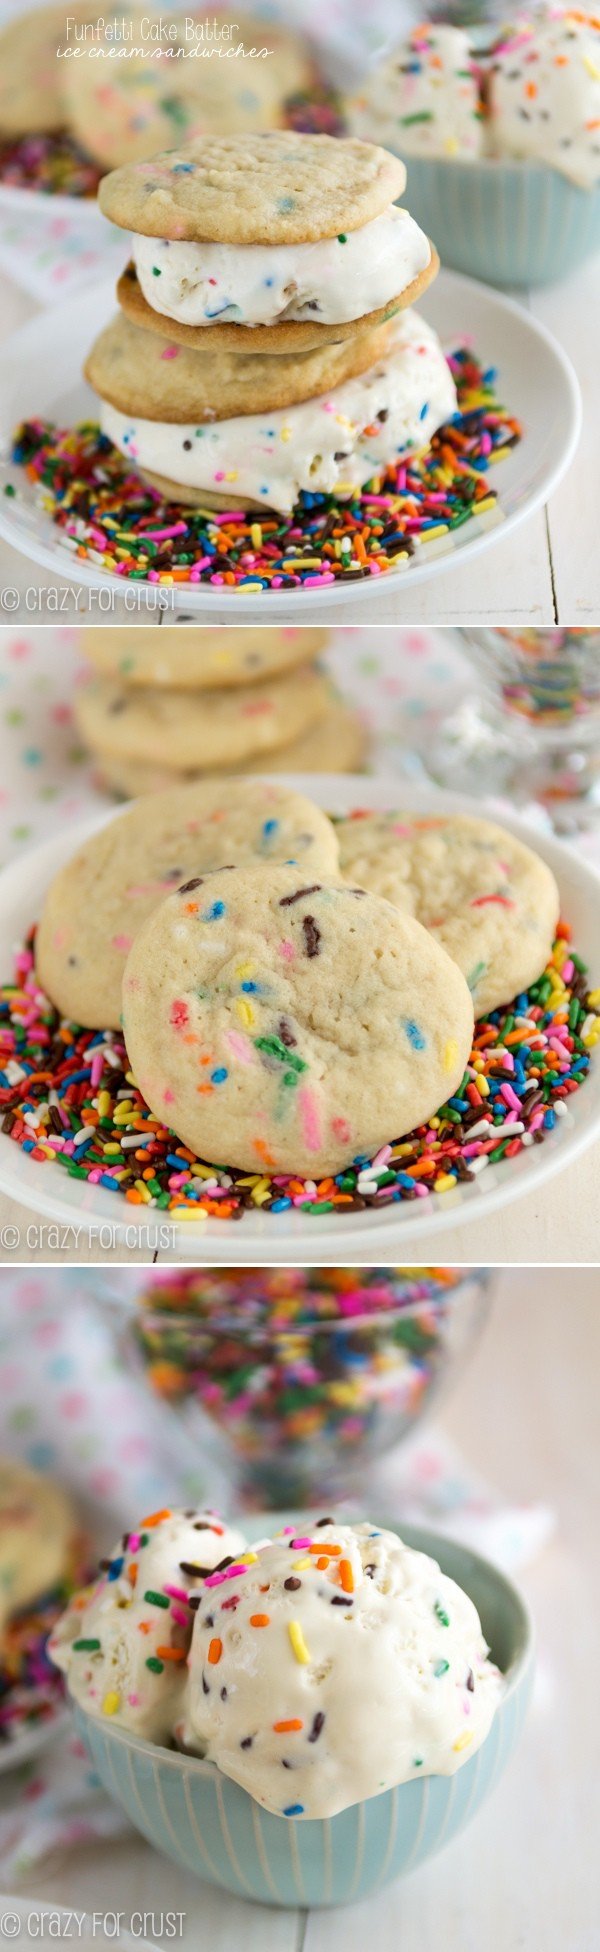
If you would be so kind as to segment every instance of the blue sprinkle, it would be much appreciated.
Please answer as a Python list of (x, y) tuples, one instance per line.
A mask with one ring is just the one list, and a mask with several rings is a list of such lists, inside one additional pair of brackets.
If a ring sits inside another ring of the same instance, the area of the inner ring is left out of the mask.
[(272, 287), (274, 283), (274, 277), (268, 277), (263, 280), (266, 287)]
[(195, 165), (191, 163), (180, 163), (172, 166), (172, 173), (193, 173)]
[(111, 1190), (118, 1190), (119, 1186), (118, 1180), (112, 1175), (108, 1173), (103, 1173), (100, 1177), (99, 1183)]
[(246, 980), (241, 983), (241, 991), (247, 994), (256, 994), (259, 990), (259, 986), (254, 980)]
[(263, 836), (268, 839), (272, 834), (276, 832), (279, 826), (279, 821), (275, 818), (270, 818), (263, 823)]
[(294, 197), (286, 196), (278, 200), (277, 206), (278, 212), (285, 213), (292, 211), (296, 206)]
[(429, 404), (430, 403), (426, 402), (421, 409), (419, 417), (421, 421), (424, 420), (429, 410)]
[(548, 1108), (545, 1113), (544, 1118), (544, 1127), (547, 1129), (552, 1129), (556, 1122), (556, 1118), (554, 1110), (550, 1108)]
[(272, 1202), (271, 1207), (271, 1212), (274, 1213), (282, 1211), (291, 1206), (292, 1203), (290, 1198), (286, 1197), (282, 1197), (277, 1200)]
[(204, 921), (212, 921), (216, 919), (220, 919), (226, 912), (226, 908), (223, 901), (219, 900), (213, 903), (207, 910), (203, 911), (201, 918)]
[(293, 1817), (303, 1813), (304, 1807), (301, 1803), (296, 1803), (284, 1809), (283, 1814), (287, 1817)]
[(119, 1578), (123, 1568), (124, 1562), (124, 1557), (122, 1555), (112, 1561), (108, 1571), (108, 1580), (114, 1582)]
[(414, 1020), (408, 1019), (402, 1019), (403, 1026), (410, 1044), (413, 1049), (420, 1051), (426, 1049), (426, 1040), (422, 1032)]
[(218, 1085), (226, 1081), (228, 1075), (228, 1071), (226, 1067), (220, 1067), (211, 1073), (211, 1082)]

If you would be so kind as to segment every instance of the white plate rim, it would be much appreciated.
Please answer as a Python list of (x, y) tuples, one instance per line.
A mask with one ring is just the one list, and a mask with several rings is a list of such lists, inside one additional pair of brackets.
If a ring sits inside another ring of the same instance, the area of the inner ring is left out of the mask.
[[(86, 1234), (88, 1227), (111, 1230), (115, 1245), (127, 1250), (126, 1231), (146, 1220), (152, 1229), (167, 1224), (175, 1244), (168, 1249), (173, 1258), (233, 1265), (318, 1263), (361, 1262), (384, 1259), (424, 1234), (442, 1237), (454, 1225), (488, 1217), (532, 1193), (580, 1156), (600, 1133), (600, 1102), (586, 1115), (583, 1093), (583, 1117), (563, 1132), (566, 1120), (540, 1146), (529, 1150), (514, 1183), (511, 1162), (500, 1170), (491, 1168), (480, 1176), (466, 1194), (433, 1194), (427, 1202), (404, 1203), (340, 1218), (324, 1215), (311, 1220), (289, 1209), (274, 1218), (249, 1214), (239, 1221), (178, 1222), (157, 1208), (123, 1210), (121, 1196), (93, 1188), (87, 1210), (67, 1203), (60, 1190), (64, 1175), (47, 1164), (32, 1162), (36, 1178), (35, 1190), (28, 1183), (28, 1156), (6, 1135), (0, 1134), (0, 1191), (46, 1221)], [(560, 841), (512, 813), (499, 814), (497, 804), (380, 775), (272, 775), (274, 781), (305, 793), (336, 814), (357, 805), (396, 806), (422, 811), (474, 812), (500, 822), (546, 859), (555, 872), (563, 894), (573, 879), (600, 923), (600, 871)], [(80, 844), (123, 809), (89, 817), (66, 835), (61, 833), (0, 872), (0, 919), (7, 897), (22, 895), (28, 859), (43, 878), (50, 877)], [(97, 1265), (102, 1265), (102, 1247), (99, 1243)]]
[[(390, 573), (382, 579), (382, 587), (403, 590), (417, 588), (446, 571), (469, 562), (500, 538), (510, 534), (550, 500), (573, 460), (580, 440), (583, 416), (581, 388), (573, 364), (554, 335), (515, 300), (464, 274), (443, 269), (434, 288), (438, 300), (446, 288), (464, 303), (464, 315), (467, 322), (474, 304), (500, 315), (526, 338), (543, 346), (555, 369), (556, 383), (562, 390), (567, 429), (560, 451), (541, 468), (539, 479), (519, 504), (504, 515), (504, 519), (479, 529), (457, 548)], [(135, 603), (157, 606), (157, 593), (165, 598), (165, 606), (201, 612), (220, 611), (224, 620), (245, 614), (273, 619), (337, 607), (350, 593), (343, 583), (267, 594), (236, 589), (226, 595), (206, 585), (156, 585), (143, 580), (125, 583), (115, 574), (77, 556), (61, 544), (48, 544), (14, 518), (19, 504), (2, 496), (0, 500), (0, 536), (27, 558), (85, 587), (122, 594), (135, 590)], [(114, 300), (113, 279), (89, 286), (66, 303), (34, 317), (5, 343), (5, 359), (20, 353), (34, 371), (41, 356), (46, 359), (49, 318), (60, 333), (68, 332), (74, 313), (86, 306), (96, 307), (99, 319)], [(352, 595), (363, 603), (367, 595), (375, 606), (378, 579), (371, 577), (351, 584)], [(18, 464), (7, 463), (7, 450), (11, 429), (5, 428), (0, 463), (12, 470), (8, 478), (19, 482)], [(527, 431), (518, 451), (526, 461)]]

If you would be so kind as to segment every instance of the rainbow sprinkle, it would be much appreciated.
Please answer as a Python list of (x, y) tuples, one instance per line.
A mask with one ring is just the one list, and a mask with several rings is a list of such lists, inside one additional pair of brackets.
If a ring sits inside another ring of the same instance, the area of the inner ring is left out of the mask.
[(79, 200), (95, 198), (103, 172), (86, 154), (66, 131), (29, 135), (0, 143), (0, 182), (7, 186), (32, 190), (49, 195), (67, 195)]
[(40, 989), (34, 972), (33, 933), (16, 959), (14, 980), (0, 987), (0, 1112), (3, 1130), (37, 1162), (57, 1163), (71, 1176), (122, 1194), (129, 1205), (166, 1211), (180, 1219), (240, 1219), (247, 1209), (279, 1213), (294, 1207), (310, 1215), (351, 1212), (452, 1191), (458, 1182), (471, 1183), (484, 1169), (544, 1141), (567, 1110), (567, 1100), (585, 1081), (593, 1048), (600, 1037), (600, 989), (588, 991), (586, 966), (571, 945), (568, 925), (561, 922), (546, 971), (527, 991), (477, 1024), (470, 1059), (460, 1087), (425, 1127), (382, 1147), (373, 1159), (360, 1156), (346, 1170), (318, 1182), (286, 1174), (248, 1173), (199, 1161), (150, 1111), (135, 1083), (121, 1036), (116, 1031), (87, 1031), (63, 1020)]
[(61, 545), (78, 561), (88, 561), (123, 579), (170, 586), (197, 584), (259, 592), (352, 582), (404, 569), (424, 551), (452, 548), (456, 532), (468, 521), (502, 519), (497, 497), (488, 480), (489, 470), (521, 439), (521, 424), (504, 410), (495, 393), (495, 369), (484, 370), (471, 350), (463, 347), (448, 358), (458, 390), (459, 410), (418, 457), (398, 462), (345, 503), (330, 495), (302, 493), (291, 517), (272, 512), (214, 511), (167, 502), (135, 473), (93, 422), (62, 431), (38, 419), (21, 424), (13, 439), (12, 457), (38, 487), (40, 504), (59, 529)]

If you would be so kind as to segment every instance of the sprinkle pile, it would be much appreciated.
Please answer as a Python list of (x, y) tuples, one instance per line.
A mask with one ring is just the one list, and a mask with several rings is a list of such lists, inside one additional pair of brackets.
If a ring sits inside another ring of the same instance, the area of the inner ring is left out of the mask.
[(589, 992), (586, 966), (570, 943), (569, 925), (560, 922), (548, 967), (528, 991), (476, 1024), (471, 1057), (459, 1089), (427, 1126), (381, 1148), (375, 1158), (359, 1157), (343, 1172), (319, 1182), (285, 1175), (250, 1174), (201, 1162), (148, 1109), (131, 1073), (122, 1037), (115, 1031), (90, 1032), (63, 1021), (40, 990), (34, 972), (33, 935), (16, 957), (14, 979), (0, 987), (0, 1115), (3, 1130), (39, 1163), (59, 1163), (69, 1175), (121, 1194), (132, 1207), (154, 1207), (183, 1219), (240, 1219), (246, 1209), (280, 1213), (293, 1206), (310, 1215), (351, 1212), (453, 1191), (458, 1181), (469, 1183), (487, 1167), (545, 1140), (567, 1111), (568, 1099), (585, 1080), (592, 1050), (600, 1036), (600, 988)]
[(17, 139), (0, 143), (0, 182), (9, 187), (34, 190), (47, 195), (67, 195), (76, 199), (95, 198), (102, 172), (67, 132), (28, 134)]
[(502, 407), (495, 392), (496, 370), (484, 370), (473, 351), (463, 346), (448, 357), (457, 387), (459, 410), (451, 422), (438, 430), (428, 448), (411, 460), (400, 460), (349, 501), (338, 501), (332, 495), (303, 493), (291, 516), (189, 508), (166, 501), (134, 472), (93, 422), (62, 431), (39, 419), (21, 424), (14, 437), (12, 459), (23, 466), (30, 482), (37, 484), (40, 504), (59, 529), (61, 544), (79, 561), (86, 560), (121, 578), (168, 585), (204, 584), (224, 589), (277, 590), (356, 581), (404, 568), (424, 550), (452, 548), (455, 534), (467, 521), (502, 519), (497, 497), (488, 480), (489, 468), (503, 459), (521, 437), (521, 424)]
[(64, 1690), (62, 1678), (48, 1659), (47, 1640), (71, 1594), (75, 1581), (71, 1580), (40, 1600), (34, 1609), (30, 1608), (14, 1618), (3, 1632), (0, 1648), (0, 1754), (9, 1743), (17, 1743), (20, 1735), (52, 1722), (62, 1705)]

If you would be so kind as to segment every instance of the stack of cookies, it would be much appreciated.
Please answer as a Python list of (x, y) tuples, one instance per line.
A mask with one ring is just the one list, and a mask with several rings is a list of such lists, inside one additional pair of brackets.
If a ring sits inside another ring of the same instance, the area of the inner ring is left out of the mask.
[(206, 138), (113, 171), (102, 183), (98, 199), (107, 218), (134, 233), (133, 260), (118, 284), (119, 313), (101, 333), (87, 360), (86, 375), (102, 402), (102, 431), (168, 502), (291, 513), (301, 493), (324, 492), (346, 499), (400, 457), (428, 445), (435, 431), (457, 409), (454, 383), (436, 334), (409, 308), (438, 270), (438, 258), (425, 235), (396, 201), (405, 187), (402, 161), (369, 142), (280, 132)]
[(134, 796), (205, 776), (241, 772), (345, 772), (361, 766), (365, 742), (358, 717), (336, 694), (315, 661), (327, 638), (317, 629), (203, 629), (190, 628), (130, 629), (88, 629), (82, 633), (82, 649), (94, 668), (95, 678), (79, 693), (76, 710), (81, 733), (97, 761), (101, 782), (123, 796)]

